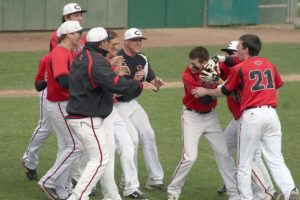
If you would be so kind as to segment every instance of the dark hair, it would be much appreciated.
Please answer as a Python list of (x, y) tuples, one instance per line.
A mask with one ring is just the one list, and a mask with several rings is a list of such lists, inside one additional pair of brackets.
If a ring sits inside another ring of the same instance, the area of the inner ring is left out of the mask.
[(189, 59), (199, 59), (199, 62), (202, 63), (203, 61), (207, 61), (209, 58), (209, 54), (206, 48), (201, 46), (200, 46), (193, 48), (189, 53)]
[(257, 56), (259, 53), (261, 49), (262, 44), (260, 38), (258, 36), (251, 34), (244, 34), (246, 35), (242, 35), (239, 39), (242, 43), (242, 47), (243, 49), (248, 48), (249, 55), (252, 56)]
[(111, 30), (107, 30), (108, 35), (112, 36), (111, 37), (111, 40), (117, 38), (119, 38), (119, 36), (115, 31)]

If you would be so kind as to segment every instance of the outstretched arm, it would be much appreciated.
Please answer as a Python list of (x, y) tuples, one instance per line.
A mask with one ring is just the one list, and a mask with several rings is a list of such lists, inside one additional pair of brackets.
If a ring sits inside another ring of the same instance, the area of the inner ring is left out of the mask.
[(207, 95), (213, 97), (220, 97), (225, 96), (221, 90), (221, 87), (218, 87), (214, 89), (209, 89), (201, 87), (196, 87), (198, 88), (193, 89), (191, 93), (192, 93), (192, 95), (196, 98), (202, 97)]

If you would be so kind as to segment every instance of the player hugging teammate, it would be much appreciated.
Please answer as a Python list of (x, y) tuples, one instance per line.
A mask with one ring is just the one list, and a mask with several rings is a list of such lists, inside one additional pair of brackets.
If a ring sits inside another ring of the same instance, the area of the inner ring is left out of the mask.
[[(285, 165), (281, 152), (281, 126), (276, 112), (277, 104), (277, 89), (283, 85), (281, 78), (273, 64), (266, 59), (258, 56), (261, 46), (261, 40), (256, 35), (242, 35), (238, 41), (233, 41), (225, 50), (229, 56), (214, 56), (210, 58), (206, 49), (200, 46), (192, 49), (188, 56), (189, 62), (182, 75), (185, 95), (182, 101), (183, 105), (181, 117), (182, 121), (183, 155), (167, 188), (163, 185), (164, 173), (159, 158), (156, 143), (155, 135), (146, 112), (136, 99), (145, 88), (157, 92), (164, 83), (154, 72), (146, 55), (141, 52), (143, 40), (147, 39), (138, 28), (131, 28), (125, 31), (123, 48), (119, 50), (118, 34), (100, 27), (90, 29), (85, 38), (82, 23), (84, 10), (76, 3), (70, 3), (64, 6), (61, 26), (53, 33), (50, 44), (50, 52), (41, 59), (35, 81), (35, 88), (40, 92), (41, 118), (21, 161), (28, 179), (36, 181), (47, 197), (53, 200), (88, 200), (90, 195), (94, 195), (97, 182), (101, 183), (101, 189), (105, 200), (121, 200), (114, 176), (114, 160), (115, 148), (120, 155), (122, 170), (121, 181), (119, 185), (125, 198), (144, 200), (148, 199), (139, 189), (137, 157), (139, 143), (141, 146), (148, 174), (148, 178), (145, 188), (152, 191), (168, 192), (168, 200), (178, 200), (187, 176), (197, 158), (199, 141), (202, 136), (206, 138), (213, 149), (219, 171), (225, 185), (222, 192), (227, 192), (228, 200), (257, 200), (268, 199), (278, 200), (282, 197), (286, 200), (299, 200), (299, 194), (289, 170)], [(37, 169), (39, 149), (52, 130), (57, 134), (58, 150), (55, 162), (46, 174), (38, 181)], [(216, 114), (217, 96), (225, 96), (233, 118), (223, 134), (220, 123)], [(262, 154), (275, 182), (283, 194), (276, 192), (261, 156)], [(233, 162), (232, 155), (237, 151), (237, 166)], [(201, 196), (195, 198), (200, 200)]]

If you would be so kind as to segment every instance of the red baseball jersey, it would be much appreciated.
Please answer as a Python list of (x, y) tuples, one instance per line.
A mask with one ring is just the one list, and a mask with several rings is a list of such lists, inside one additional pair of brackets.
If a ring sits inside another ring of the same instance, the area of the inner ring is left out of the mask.
[(182, 80), (184, 85), (185, 95), (182, 101), (185, 106), (190, 109), (194, 110), (198, 112), (203, 112), (208, 111), (216, 107), (217, 101), (216, 99), (212, 100), (211, 103), (207, 104), (202, 103), (191, 94), (191, 91), (197, 87), (213, 88), (217, 88), (217, 84), (211, 85), (207, 85), (206, 83), (202, 82), (200, 78), (199, 77), (200, 73), (192, 73), (190, 68), (188, 66), (182, 75)]
[[(51, 36), (50, 47), (50, 52), (58, 45), (57, 36), (57, 30), (53, 32)], [(83, 47), (86, 42), (86, 37), (84, 36), (82, 36), (81, 42), (81, 46), (78, 47), (72, 50), (72, 53), (75, 55), (73, 55), (74, 57), (82, 51)]]
[(48, 100), (53, 102), (62, 101), (67, 101), (69, 98), (69, 94), (68, 89), (64, 88), (62, 88), (56, 80), (59, 76), (68, 75), (70, 67), (74, 60), (73, 54), (70, 50), (65, 48), (61, 46), (56, 46), (50, 54), (50, 59), (49, 65), (47, 65), (48, 78), (47, 89), (47, 98)]
[[(237, 91), (235, 91), (229, 96), (227, 96), (227, 105), (229, 110), (232, 114), (234, 119), (237, 120), (241, 117), (242, 113), (240, 109), (240, 98), (239, 100), (240, 93), (239, 95)], [(220, 71), (221, 71), (220, 76), (224, 81), (228, 78), (229, 74), (233, 67), (234, 66), (227, 66), (224, 62), (220, 62), (222, 63), (219, 63)], [(238, 56), (234, 57), (234, 62), (236, 65), (242, 62), (239, 58)]]
[(38, 81), (42, 81), (45, 80), (45, 74), (47, 66), (47, 65), (49, 62), (49, 56), (50, 54), (49, 53), (44, 56), (42, 58), (39, 62), (38, 66), (38, 70), (36, 75), (35, 78), (35, 83), (36, 85)]
[(259, 57), (251, 57), (234, 67), (230, 73), (227, 80), (222, 88), (223, 93), (227, 95), (235, 90), (241, 93), (241, 107), (240, 109), (242, 113), (246, 109), (251, 107), (264, 106), (269, 105), (267, 106), (277, 107), (277, 93), (276, 89), (282, 86), (283, 82), (277, 70), (273, 64), (265, 58)]

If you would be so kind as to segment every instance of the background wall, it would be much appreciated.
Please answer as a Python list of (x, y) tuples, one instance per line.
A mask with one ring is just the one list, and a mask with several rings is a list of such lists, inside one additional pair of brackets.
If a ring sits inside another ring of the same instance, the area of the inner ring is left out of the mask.
[(112, 28), (124, 28), (129, 27), (152, 28), (187, 27), (220, 26), (242, 25), (255, 24), (276, 24), (293, 23), (299, 12), (299, 0), (222, 0), (205, 0), (201, 1), (197, 0), (98, 0), (0, 0), (0, 31), (29, 31), (34, 30), (38, 31), (45, 30), (54, 30), (60, 25), (62, 14), (62, 9), (65, 4), (72, 2), (76, 2), (80, 4), (83, 9), (87, 9), (89, 12), (84, 14), (84, 26), (89, 27), (100, 26)]

